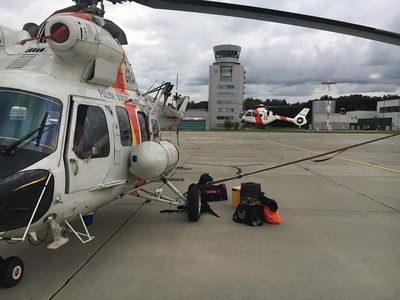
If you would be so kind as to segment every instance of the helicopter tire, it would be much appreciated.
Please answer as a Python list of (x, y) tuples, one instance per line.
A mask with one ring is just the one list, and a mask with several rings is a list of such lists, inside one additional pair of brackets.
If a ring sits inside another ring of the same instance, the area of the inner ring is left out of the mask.
[(13, 256), (6, 259), (1, 259), (0, 262), (0, 284), (1, 286), (6, 288), (10, 288), (18, 284), (22, 278), (24, 273), (24, 266), (23, 262), (20, 258), (16, 256)]
[(188, 217), (189, 221), (194, 222), (198, 221), (200, 217), (201, 213), (201, 193), (200, 189), (196, 186), (193, 186), (188, 192), (187, 201), (188, 199), (187, 207)]

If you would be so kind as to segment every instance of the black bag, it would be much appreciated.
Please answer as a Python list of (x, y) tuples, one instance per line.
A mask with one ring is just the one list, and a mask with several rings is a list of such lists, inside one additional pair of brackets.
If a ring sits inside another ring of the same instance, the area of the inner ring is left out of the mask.
[(276, 201), (273, 199), (266, 197), (268, 196), (263, 195), (259, 198), (262, 203), (263, 204), (269, 208), (272, 212), (276, 213), (278, 209), (278, 205)]
[(252, 182), (248, 182), (244, 183), (241, 183), (240, 198), (240, 199), (248, 197), (249, 198), (259, 199), (261, 195), (261, 184)]
[(213, 180), (214, 181), (212, 177), (207, 173), (203, 173), (200, 177), (198, 183), (199, 185), (212, 184)]
[(202, 193), (202, 197), (205, 199), (203, 200), (208, 202), (213, 201), (218, 201), (227, 200), (228, 198), (227, 193), (227, 189), (225, 184), (218, 184), (220, 185), (207, 184), (203, 185), (201, 184), (196, 185), (198, 186)]
[(213, 178), (208, 174), (210, 173), (203, 173), (200, 177), (198, 182), (197, 185), (201, 191), (202, 195), (202, 202), (227, 200), (228, 198), (226, 185), (222, 183), (223, 184), (215, 185), (213, 183)]
[(236, 208), (232, 218), (234, 222), (238, 223), (242, 223), (246, 224), (250, 226), (262, 226), (264, 218), (263, 211), (263, 205), (258, 199), (246, 197), (245, 198), (241, 198), (240, 202)]

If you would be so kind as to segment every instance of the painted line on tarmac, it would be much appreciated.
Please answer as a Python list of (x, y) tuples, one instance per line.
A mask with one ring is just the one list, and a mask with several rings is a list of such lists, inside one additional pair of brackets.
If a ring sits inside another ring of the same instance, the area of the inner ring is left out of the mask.
[[(391, 172), (400, 173), (400, 170), (395, 169), (377, 165), (361, 161), (351, 159), (339, 156), (331, 155), (326, 155), (329, 157), (346, 161), (350, 162), (367, 166), (376, 168)], [(324, 152), (320, 152), (304, 148), (286, 144), (279, 142), (278, 142), (262, 137), (263, 140), (279, 145), (289, 148), (291, 148), (308, 152), (316, 154), (321, 154)]]

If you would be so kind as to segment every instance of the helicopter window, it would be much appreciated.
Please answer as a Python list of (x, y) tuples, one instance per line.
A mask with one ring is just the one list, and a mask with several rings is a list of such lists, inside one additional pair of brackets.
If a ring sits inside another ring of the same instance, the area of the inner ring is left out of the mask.
[(46, 96), (14, 90), (0, 89), (0, 103), (1, 107), (0, 114), (0, 148), (7, 147), (13, 144), (12, 151), (25, 149), (24, 150), (48, 154), (54, 152), (57, 146), (61, 116), (62, 105), (59, 100)]
[(253, 112), (249, 111), (244, 115), (248, 117), (252, 115), (252, 113)]
[(153, 134), (153, 140), (159, 140), (160, 138), (160, 130), (158, 121), (155, 119), (151, 119), (151, 122)]
[(125, 108), (121, 107), (116, 107), (116, 111), (119, 125), (120, 133), (120, 138), (122, 146), (131, 146), (132, 144), (132, 134), (129, 117), (127, 112)]
[(149, 129), (146, 116), (144, 113), (140, 112), (137, 113), (139, 124), (141, 136), (141, 142), (150, 140), (149, 135)]
[(110, 148), (109, 133), (105, 116), (103, 111), (100, 107), (85, 105), (78, 105), (78, 109), (74, 139), (74, 147), (73, 149), (78, 158), (85, 159), (90, 158), (107, 157), (110, 152)]

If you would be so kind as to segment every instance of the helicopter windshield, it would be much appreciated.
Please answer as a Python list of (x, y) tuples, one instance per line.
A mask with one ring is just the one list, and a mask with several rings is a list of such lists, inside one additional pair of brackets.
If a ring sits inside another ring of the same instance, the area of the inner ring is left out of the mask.
[(56, 150), (59, 132), (59, 128), (62, 105), (60, 101), (54, 98), (27, 92), (8, 89), (0, 89), (0, 150), (3, 155), (21, 151), (25, 151), (38, 154), (48, 155)]

